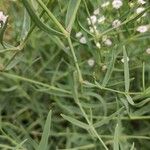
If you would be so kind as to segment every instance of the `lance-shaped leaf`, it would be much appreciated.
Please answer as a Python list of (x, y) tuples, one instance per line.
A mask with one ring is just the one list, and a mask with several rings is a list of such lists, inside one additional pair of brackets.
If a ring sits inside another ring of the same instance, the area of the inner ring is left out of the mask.
[(32, 20), (35, 24), (35, 25), (45, 32), (51, 35), (51, 34), (54, 35), (64, 35), (62, 33), (55, 30), (50, 27), (46, 26), (40, 19), (37, 15), (34, 10), (30, 4), (28, 0), (22, 0), (22, 2), (24, 6), (27, 10), (29, 14), (32, 19)]
[(72, 27), (76, 17), (77, 11), (79, 7), (81, 0), (70, 0), (69, 3), (67, 11), (66, 19), (66, 23), (65, 21), (67, 31), (71, 32)]
[(51, 119), (51, 114), (52, 114), (51, 110), (50, 110), (47, 117), (44, 128), (41, 140), (37, 149), (38, 150), (47, 150), (48, 144), (48, 140), (50, 133)]

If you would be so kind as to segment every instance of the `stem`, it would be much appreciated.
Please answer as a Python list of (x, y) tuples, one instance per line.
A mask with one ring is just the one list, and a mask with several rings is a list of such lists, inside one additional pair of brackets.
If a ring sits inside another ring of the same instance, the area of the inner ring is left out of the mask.
[(78, 77), (81, 84), (83, 81), (83, 80), (80, 68), (79, 67), (79, 66), (76, 55), (75, 54), (74, 48), (73, 47), (72, 42), (70, 38), (70, 37), (67, 38), (69, 45), (70, 48), (74, 61), (77, 71), (78, 75)]
[(69, 35), (69, 34), (59, 22), (56, 18), (46, 6), (41, 0), (37, 0), (37, 1), (44, 10), (53, 21), (62, 32), (67, 38)]
[(142, 79), (143, 91), (145, 91), (145, 62), (143, 62), (142, 75)]
[(7, 76), (7, 77), (12, 79), (12, 78), (24, 81), (37, 85), (38, 85), (48, 88), (49, 90), (53, 90), (64, 93), (69, 94), (71, 94), (70, 91), (69, 91), (55, 87), (48, 84), (37, 81), (24, 77), (12, 74), (11, 74), (4, 72), (0, 72), (1, 75)]
[(96, 130), (89, 120), (83, 108), (82, 107), (80, 102), (79, 101), (78, 99), (78, 103), (77, 103), (80, 109), (83, 114), (83, 115), (85, 118), (90, 127), (91, 130), (96, 136), (102, 144), (105, 149), (105, 150), (109, 150), (108, 149), (105, 144), (101, 138), (98, 134)]

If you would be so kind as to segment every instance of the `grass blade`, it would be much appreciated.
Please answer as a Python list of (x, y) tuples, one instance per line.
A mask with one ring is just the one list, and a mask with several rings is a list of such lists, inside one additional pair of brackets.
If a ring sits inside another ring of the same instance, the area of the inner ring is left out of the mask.
[(38, 150), (47, 150), (48, 144), (48, 140), (50, 133), (51, 119), (51, 117), (52, 111), (50, 110), (47, 117), (44, 128), (41, 140), (37, 149)]

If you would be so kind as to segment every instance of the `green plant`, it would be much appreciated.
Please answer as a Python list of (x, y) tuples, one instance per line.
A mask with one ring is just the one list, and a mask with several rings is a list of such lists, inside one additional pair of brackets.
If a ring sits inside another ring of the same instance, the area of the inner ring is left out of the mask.
[[(133, 150), (140, 147), (141, 150), (148, 150), (150, 142), (149, 124), (150, 116), (150, 82), (149, 37), (149, 17), (150, 3), (144, 0), (131, 2), (118, 0), (120, 5), (116, 5), (116, 0), (108, 1), (86, 0), (15, 0), (1, 0), (0, 7), (5, 13), (0, 15), (1, 26), (0, 29), (0, 83), (0, 109), (1, 115), (0, 123), (1, 127), (0, 142), (0, 149), (30, 150), (34, 149), (43, 150), (55, 149), (64, 150), (107, 150), (111, 149), (118, 150)], [(6, 17), (5, 21), (1, 16)]]

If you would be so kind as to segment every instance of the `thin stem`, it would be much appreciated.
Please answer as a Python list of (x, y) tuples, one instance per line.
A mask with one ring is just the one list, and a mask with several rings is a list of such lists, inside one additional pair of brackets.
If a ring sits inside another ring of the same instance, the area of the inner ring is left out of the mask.
[(62, 32), (67, 38), (69, 35), (69, 34), (59, 22), (51, 12), (41, 0), (37, 0), (37, 1), (44, 10), (53, 21)]
[[(108, 149), (103, 141), (99, 135), (94, 127), (89, 120), (83, 108), (84, 107), (82, 107), (80, 102), (78, 102), (78, 105), (86, 120), (89, 125), (91, 130), (96, 136), (102, 144), (105, 149), (108, 150)], [(78, 101), (79, 101), (79, 100), (78, 99)]]
[(70, 38), (70, 37), (67, 38), (69, 45), (70, 48), (74, 61), (77, 71), (78, 75), (78, 77), (81, 84), (83, 81), (83, 80), (80, 68), (79, 67), (79, 66), (76, 55), (75, 54), (74, 48), (72, 44), (72, 42)]
[(69, 94), (71, 94), (71, 92), (66, 90), (55, 87), (48, 84), (37, 81), (31, 79), (16, 75), (7, 73), (5, 72), (0, 72), (0, 74), (9, 77), (7, 78), (12, 78), (24, 81), (32, 83), (36, 85), (39, 85), (47, 88), (51, 90), (53, 90), (64, 93)]
[(142, 79), (143, 91), (145, 91), (145, 62), (143, 62), (142, 73)]

